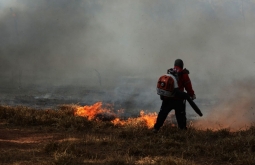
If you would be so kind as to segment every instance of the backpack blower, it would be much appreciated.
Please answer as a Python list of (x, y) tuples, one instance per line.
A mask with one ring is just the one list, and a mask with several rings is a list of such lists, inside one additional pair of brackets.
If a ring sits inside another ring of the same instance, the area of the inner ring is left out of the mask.
[(202, 112), (201, 111), (195, 103), (186, 92), (181, 92), (176, 84), (177, 81), (175, 77), (177, 75), (171, 74), (173, 73), (169, 73), (162, 76), (158, 79), (157, 88), (157, 94), (164, 98), (169, 99), (169, 98), (178, 97), (184, 99), (188, 101), (190, 105), (193, 109), (199, 116), (203, 116)]

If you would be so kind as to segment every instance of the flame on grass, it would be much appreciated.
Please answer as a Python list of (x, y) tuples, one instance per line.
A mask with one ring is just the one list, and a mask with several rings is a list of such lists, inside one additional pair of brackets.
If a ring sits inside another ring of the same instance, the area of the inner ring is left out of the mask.
[(102, 102), (99, 102), (95, 103), (96, 104), (90, 106), (86, 105), (82, 107), (77, 107), (76, 112), (75, 110), (75, 115), (80, 116), (86, 117), (90, 120), (94, 119), (98, 114), (106, 113), (110, 113), (110, 110), (102, 108)]
[[(90, 120), (95, 119), (98, 115), (102, 114), (114, 116), (114, 118), (111, 122), (115, 125), (119, 125), (123, 126), (128, 125), (134, 125), (145, 124), (148, 128), (152, 128), (153, 127), (157, 117), (157, 113), (145, 113), (142, 109), (140, 112), (140, 116), (135, 118), (128, 118), (127, 120), (123, 120), (118, 117), (118, 114), (113, 113), (111, 109), (105, 108), (102, 107), (102, 102), (98, 102), (90, 106), (87, 105), (82, 107), (77, 107), (74, 115), (86, 117)], [(118, 110), (121, 111), (122, 113), (122, 110)]]
[(114, 119), (112, 122), (114, 125), (136, 125), (141, 124), (143, 123), (144, 125), (145, 123), (148, 128), (152, 128), (154, 125), (156, 121), (157, 115), (157, 113), (148, 113), (146, 114), (142, 109), (140, 112), (140, 117), (134, 118), (129, 118), (126, 120), (122, 120), (119, 118)]

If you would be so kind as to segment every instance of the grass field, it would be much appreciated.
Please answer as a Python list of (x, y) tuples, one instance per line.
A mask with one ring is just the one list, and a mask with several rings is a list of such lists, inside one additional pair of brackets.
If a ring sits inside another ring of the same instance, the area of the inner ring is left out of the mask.
[(104, 165), (151, 164), (164, 165), (210, 165), (255, 165), (255, 127), (250, 127), (249, 129), (232, 132), (226, 129), (216, 131), (208, 130), (198, 130), (191, 127), (186, 131), (181, 131), (169, 124), (164, 125), (159, 132), (155, 134), (142, 122), (123, 125), (115, 125), (110, 121), (103, 121), (95, 118), (90, 120), (88, 118), (74, 115), (76, 110), (76, 105), (63, 105), (55, 109), (42, 110), (19, 106), (12, 107), (6, 106), (0, 106), (0, 165), (28, 165), (32, 164), (57, 165), (73, 165), (86, 164), (95, 165), (100, 164)]

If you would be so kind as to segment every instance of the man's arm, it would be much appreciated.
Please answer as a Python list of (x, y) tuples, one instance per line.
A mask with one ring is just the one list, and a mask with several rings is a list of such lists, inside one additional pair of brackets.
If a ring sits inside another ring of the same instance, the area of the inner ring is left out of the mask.
[(195, 99), (196, 98), (192, 98), (195, 97), (195, 93), (193, 89), (191, 81), (188, 75), (189, 74), (185, 74), (183, 75), (184, 81), (184, 87), (187, 92), (191, 98)]

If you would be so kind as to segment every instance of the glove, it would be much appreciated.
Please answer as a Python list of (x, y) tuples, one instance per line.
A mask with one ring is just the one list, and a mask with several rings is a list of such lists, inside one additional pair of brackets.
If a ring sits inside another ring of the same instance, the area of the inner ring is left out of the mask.
[(194, 100), (196, 99), (196, 95), (194, 94), (195, 95), (191, 96), (191, 99)]

